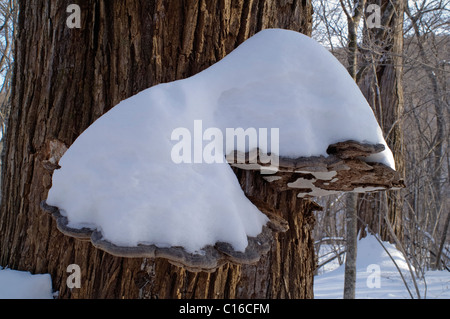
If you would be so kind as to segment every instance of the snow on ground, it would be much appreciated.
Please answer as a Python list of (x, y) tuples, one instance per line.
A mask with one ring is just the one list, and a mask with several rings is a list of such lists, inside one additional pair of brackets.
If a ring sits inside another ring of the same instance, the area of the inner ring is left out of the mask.
[[(386, 252), (374, 236), (368, 236), (358, 242), (357, 265), (356, 299), (409, 299), (411, 297), (394, 263)], [(343, 294), (345, 264), (339, 266), (337, 262), (332, 265), (328, 264), (326, 270), (318, 275), (314, 279), (314, 294), (316, 299), (333, 299), (342, 298)], [(421, 279), (417, 279), (417, 284), (421, 298), (436, 299), (450, 299), (450, 272), (444, 270), (442, 271), (427, 271), (425, 274), (425, 280)], [(401, 271), (410, 290), (414, 298), (418, 298), (409, 269), (401, 252), (396, 249), (392, 244), (383, 241), (383, 244), (389, 252)]]
[(53, 299), (51, 278), (49, 274), (36, 274), (34, 275), (29, 272), (7, 269), (3, 269), (0, 266), (0, 299)]
[[(247, 236), (257, 236), (268, 219), (245, 196), (232, 170), (224, 160), (224, 156), (234, 149), (243, 152), (259, 147), (263, 151), (269, 150), (268, 143), (263, 144), (260, 139), (250, 140), (242, 145), (229, 144), (230, 140), (222, 141), (227, 129), (267, 129), (266, 142), (274, 136), (271, 129), (279, 129), (279, 138), (270, 148), (273, 154), (292, 157), (327, 155), (326, 150), (329, 144), (352, 139), (361, 142), (386, 144), (372, 110), (357, 86), (344, 67), (319, 43), (295, 31), (268, 29), (256, 34), (219, 62), (193, 77), (152, 87), (118, 104), (82, 133), (60, 160), (61, 169), (55, 171), (47, 203), (60, 208), (69, 221), (69, 227), (76, 228), (86, 227), (101, 230), (104, 239), (121, 246), (135, 246), (139, 244), (154, 244), (160, 247), (182, 246), (189, 252), (199, 252), (205, 245), (213, 245), (219, 241), (230, 243), (236, 251), (243, 251), (247, 245)], [(373, 156), (369, 159), (393, 167), (392, 152), (387, 147), (385, 151)]]

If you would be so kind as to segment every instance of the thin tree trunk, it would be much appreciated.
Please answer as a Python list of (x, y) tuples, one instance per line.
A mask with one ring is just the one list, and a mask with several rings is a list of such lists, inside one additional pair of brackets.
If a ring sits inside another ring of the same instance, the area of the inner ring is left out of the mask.
[(357, 248), (357, 198), (356, 194), (350, 193), (352, 194), (347, 194), (346, 207), (346, 248), (345, 271), (344, 286), (343, 299), (354, 299), (356, 290), (356, 270)]
[[(312, 9), (310, 1), (265, 1), (259, 0), (205, 1), (190, 0), (180, 1), (139, 1), (135, 0), (113, 1), (91, 0), (81, 2), (81, 28), (69, 29), (65, 22), (69, 15), (66, 10), (71, 1), (21, 1), (20, 6), (11, 110), (7, 132), (2, 172), (2, 201), (0, 209), (0, 265), (36, 273), (51, 273), (54, 288), (61, 298), (111, 298), (272, 297), (311, 298), (313, 294), (314, 251), (311, 236), (315, 204), (299, 199), (289, 192), (276, 196), (272, 194), (264, 200), (276, 205), (289, 221), (291, 228), (288, 233), (277, 235), (272, 251), (256, 266), (225, 265), (213, 273), (192, 273), (161, 260), (132, 259), (115, 257), (96, 249), (89, 243), (64, 236), (56, 229), (55, 222), (38, 207), (51, 186), (52, 171), (48, 164), (52, 157), (70, 145), (90, 124), (120, 101), (150, 86), (187, 77), (204, 69), (222, 58), (238, 45), (259, 30), (270, 27), (288, 28), (310, 34)], [(263, 198), (267, 188), (255, 173), (240, 178), (246, 193)], [(81, 270), (81, 288), (69, 289), (66, 284), (67, 268), (71, 264), (78, 264)]]
[[(357, 241), (357, 235), (358, 231), (357, 224), (357, 195), (354, 193), (346, 194), (346, 251), (345, 272), (344, 291), (343, 295), (344, 299), (355, 299), (356, 275)], [(358, 36), (357, 31), (365, 6), (365, 0), (357, 1), (353, 1), (352, 15), (350, 12), (349, 8), (347, 8), (342, 0), (340, 2), (343, 10), (347, 17), (348, 39), (348, 71), (351, 77), (357, 82), (358, 66)]]

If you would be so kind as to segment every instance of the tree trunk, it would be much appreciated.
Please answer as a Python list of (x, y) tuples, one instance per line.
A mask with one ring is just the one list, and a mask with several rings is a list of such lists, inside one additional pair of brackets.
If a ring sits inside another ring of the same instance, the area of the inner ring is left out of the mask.
[[(125, 0), (121, 1), (83, 1), (80, 5), (80, 28), (69, 28), (66, 21), (70, 14), (66, 8), (72, 1), (23, 1), (19, 3), (20, 9), (16, 47), (11, 113), (8, 124), (2, 172), (2, 201), (0, 211), (0, 265), (36, 273), (51, 273), (54, 288), (61, 298), (180, 298), (203, 297), (211, 298), (238, 297), (313, 298), (314, 253), (311, 232), (314, 221), (312, 210), (318, 207), (314, 203), (298, 199), (292, 191), (277, 194), (269, 189), (257, 173), (237, 171), (246, 194), (255, 196), (270, 204), (274, 204), (289, 222), (290, 230), (286, 233), (276, 235), (271, 252), (255, 266), (224, 265), (213, 273), (192, 273), (161, 260), (115, 257), (95, 248), (89, 243), (64, 236), (56, 228), (55, 221), (38, 207), (51, 186), (52, 157), (60, 153), (73, 142), (90, 124), (120, 101), (150, 86), (191, 76), (218, 61), (246, 39), (261, 29), (272, 27), (286, 28), (310, 34), (312, 9), (310, 1), (264, 1), (260, 0), (200, 1), (195, 0), (175, 1), (164, 0), (150, 1)], [(81, 287), (69, 289), (66, 284), (69, 264), (78, 264), (81, 270)]]
[(358, 213), (357, 204), (357, 196), (353, 193), (347, 194), (346, 203), (346, 248), (345, 271), (343, 299), (355, 299), (356, 287), (356, 276), (357, 268), (356, 270), (357, 250), (357, 211)]
[[(405, 173), (403, 147), (403, 131), (401, 125), (401, 118), (404, 108), (402, 78), (403, 70), (403, 62), (402, 58), (403, 48), (403, 25), (404, 1), (381, 0), (381, 28), (366, 29), (363, 47), (369, 49), (366, 58), (368, 62), (366, 75), (359, 84), (361, 89), (372, 108), (383, 131), (387, 143), (394, 154), (396, 169), (403, 177)], [(382, 239), (393, 241), (383, 222), (384, 211), (388, 213), (388, 217), (396, 235), (401, 239), (403, 234), (402, 225), (402, 219), (403, 199), (401, 191), (388, 191), (384, 193), (361, 195), (361, 219), (365, 222), (360, 226), (363, 235), (367, 224), (372, 231), (379, 233)], [(367, 1), (368, 4), (379, 4), (379, 1)]]
[[(346, 248), (345, 271), (343, 299), (355, 299), (356, 279), (357, 238), (358, 230), (357, 226), (358, 206), (357, 201), (358, 195), (354, 193), (350, 193), (346, 195)], [(357, 82), (358, 66), (358, 45), (357, 41), (359, 24), (365, 7), (365, 1), (354, 1), (352, 6), (353, 8), (351, 15), (342, 0), (340, 1), (341, 5), (347, 17), (348, 39), (348, 51), (347, 55), (348, 65), (348, 71), (351, 77)]]

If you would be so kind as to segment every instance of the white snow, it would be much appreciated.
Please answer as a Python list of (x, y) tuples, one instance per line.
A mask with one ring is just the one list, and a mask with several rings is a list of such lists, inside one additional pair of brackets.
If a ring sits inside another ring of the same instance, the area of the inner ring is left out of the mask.
[[(357, 260), (356, 299), (409, 299), (411, 297), (394, 263), (381, 245), (374, 236), (371, 235), (358, 241)], [(331, 263), (326, 265), (324, 270), (319, 271), (319, 275), (316, 275), (314, 279), (314, 295), (316, 299), (336, 299), (343, 298), (344, 278), (345, 263), (339, 266), (336, 260), (333, 266)], [(417, 277), (413, 268), (419, 291), (420, 298), (435, 299), (450, 299), (450, 274), (447, 270), (437, 271), (426, 271), (424, 278)], [(403, 254), (391, 244), (387, 242), (382, 243), (387, 249), (397, 264), (414, 298), (418, 297), (412, 278)], [(379, 286), (376, 280), (377, 273), (374, 271), (379, 271)], [(322, 246), (326, 249), (326, 245)]]
[[(177, 129), (205, 139), (200, 146), (211, 146), (213, 138), (207, 134), (207, 128), (216, 128), (225, 134), (227, 128), (279, 128), (279, 155), (292, 157), (325, 155), (329, 144), (347, 140), (386, 144), (373, 113), (360, 91), (343, 66), (320, 44), (308, 37), (293, 31), (270, 29), (256, 34), (219, 62), (191, 78), (151, 87), (123, 101), (106, 113), (81, 134), (60, 160), (61, 168), (53, 173), (53, 185), (48, 194), (47, 203), (59, 207), (69, 220), (69, 226), (76, 228), (87, 226), (101, 231), (105, 239), (117, 245), (134, 246), (140, 243), (161, 246), (182, 246), (189, 252), (200, 251), (202, 247), (221, 241), (230, 243), (235, 250), (243, 251), (247, 245), (247, 237), (259, 234), (267, 219), (245, 196), (228, 164), (185, 163), (175, 164), (171, 157), (174, 146), (186, 141), (186, 136), (178, 136), (179, 140), (172, 140), (172, 133)], [(234, 149), (243, 152), (259, 147), (265, 152), (270, 148), (250, 142), (242, 147), (223, 143), (223, 149), (215, 148), (220, 158)], [(394, 167), (392, 154), (386, 145), (386, 150), (368, 159)], [(198, 140), (193, 140), (192, 145), (194, 160), (198, 158)], [(204, 134), (194, 130), (194, 121), (203, 125)]]
[(36, 274), (34, 275), (29, 272), (7, 269), (3, 269), (0, 266), (0, 299), (53, 299), (51, 278), (49, 274)]

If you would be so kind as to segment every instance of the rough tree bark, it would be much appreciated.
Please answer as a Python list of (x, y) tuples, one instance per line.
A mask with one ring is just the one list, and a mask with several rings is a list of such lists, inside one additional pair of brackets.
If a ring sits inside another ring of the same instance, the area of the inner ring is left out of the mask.
[[(252, 266), (225, 265), (212, 273), (192, 273), (161, 260), (115, 257), (94, 248), (91, 244), (62, 235), (56, 228), (53, 219), (39, 208), (39, 204), (46, 196), (51, 184), (53, 157), (57, 156), (77, 138), (90, 124), (120, 101), (155, 84), (188, 77), (202, 70), (221, 59), (239, 44), (259, 30), (271, 27), (291, 29), (310, 35), (312, 9), (310, 1), (217, 0), (151, 1), (126, 0), (122, 1), (25, 1), (20, 4), (11, 111), (7, 132), (2, 174), (2, 201), (0, 211), (0, 265), (36, 273), (51, 273), (54, 288), (61, 298), (177, 298), (206, 297), (211, 298), (236, 297), (313, 298), (314, 249), (310, 231), (314, 223), (312, 212), (317, 207), (310, 201), (298, 199), (292, 190), (279, 194), (271, 193), (256, 173), (236, 171), (246, 192), (276, 206), (289, 222), (290, 231), (277, 235), (271, 251), (259, 264)], [(66, 286), (67, 268), (71, 264), (78, 264), (81, 269), (81, 288), (71, 290)], [(66, 21), (69, 15), (66, 11), (68, 4), (78, 3), (81, 10), (81, 28), (68, 28)]]
[[(359, 83), (360, 88), (373, 110), (382, 129), (387, 143), (394, 155), (396, 170), (404, 177), (405, 171), (403, 148), (403, 131), (401, 125), (401, 117), (404, 107), (402, 79), (403, 71), (403, 62), (402, 58), (403, 46), (403, 27), (404, 1), (392, 1), (388, 0), (376, 1), (369, 0), (366, 4), (381, 4), (381, 27), (366, 29), (364, 33), (363, 47), (366, 55), (366, 65), (362, 67), (367, 71)], [(387, 214), (396, 236), (402, 241), (402, 218), (403, 198), (400, 191), (389, 191), (385, 193), (369, 194), (362, 195), (360, 199), (360, 217), (363, 222), (360, 226), (361, 235), (365, 235), (366, 225), (373, 231), (379, 233), (383, 240), (392, 240), (383, 219), (384, 214)]]

